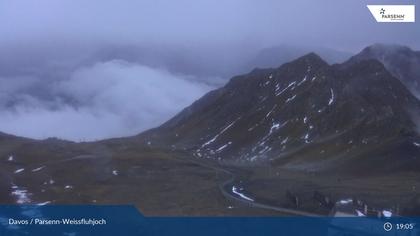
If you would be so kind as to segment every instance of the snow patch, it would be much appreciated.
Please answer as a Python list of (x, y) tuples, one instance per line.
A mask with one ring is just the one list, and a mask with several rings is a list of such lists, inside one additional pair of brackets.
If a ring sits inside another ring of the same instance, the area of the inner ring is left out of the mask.
[(15, 174), (23, 172), (25, 169), (23, 168), (19, 169), (18, 169), (14, 171)]
[(45, 201), (47, 202), (38, 203), (35, 205), (42, 206), (47, 205), (51, 203), (51, 201)]
[(279, 129), (285, 126), (288, 122), (287, 120), (286, 122), (285, 122), (281, 124), (277, 123), (273, 123), (267, 136), (266, 137), (270, 136), (274, 131)]
[(236, 186), (232, 186), (232, 192), (236, 194), (242, 198), (246, 200), (254, 202), (253, 201), (255, 200), (247, 196), (242, 193), (238, 192), (238, 190)]
[(301, 80), (303, 81), (301, 81), (296, 85), (299, 86), (305, 82), (306, 80), (307, 82), (307, 76), (306, 76)]
[(329, 100), (328, 105), (332, 105), (332, 104), (334, 101), (334, 92), (332, 88), (330, 88), (331, 96)]
[(337, 203), (342, 204), (343, 204), (343, 205), (352, 203), (354, 201), (351, 199), (343, 199), (341, 200)]
[(307, 133), (304, 137), (305, 143), (310, 143), (309, 138), (309, 133)]
[(46, 185), (49, 184), (53, 184), (56, 182), (52, 179), (48, 180), (50, 181), (46, 181), (42, 184)]
[(362, 217), (364, 217), (366, 215), (364, 214), (359, 210), (356, 209), (355, 211), (356, 211), (357, 216)]
[(11, 195), (15, 197), (16, 199), (16, 203), (19, 204), (26, 204), (31, 202), (31, 200), (29, 196), (33, 194), (30, 193), (24, 188), (19, 187), (15, 185), (13, 185), (12, 188), (13, 189), (11, 193)]
[(205, 143), (201, 146), (202, 148), (207, 146), (212, 143), (222, 134), (226, 131), (236, 123), (236, 121), (240, 119), (240, 117), (238, 118), (234, 121), (232, 122), (227, 126), (220, 132), (211, 139)]
[(32, 168), (32, 172), (37, 172), (45, 168), (45, 166), (43, 166), (33, 169)]
[(254, 129), (259, 125), (257, 124), (256, 124), (252, 127), (248, 128), (248, 131), (252, 131)]
[(273, 131), (274, 130), (278, 129), (280, 126), (280, 124), (278, 123), (273, 123), (271, 128), (270, 129), (269, 133), (271, 134)]
[(228, 143), (220, 147), (216, 150), (216, 153), (218, 153), (225, 149), (227, 147), (231, 144), (232, 144), (232, 142), (228, 142)]
[(276, 93), (274, 94), (277, 96), (279, 96), (280, 95), (288, 89), (296, 84), (296, 81), (292, 82), (285, 88), (279, 92), (277, 92), (277, 90), (280, 88), (276, 86)]
[(269, 117), (274, 110), (277, 106), (277, 104), (275, 104), (271, 110), (266, 114), (266, 118)]
[(272, 148), (268, 146), (265, 146), (261, 151), (260, 149), (259, 154), (262, 154), (268, 152), (272, 150)]
[(295, 99), (296, 97), (296, 95), (295, 95), (291, 97), (286, 100), (286, 104), (287, 103)]
[(383, 210), (382, 213), (383, 216), (388, 218), (392, 217), (392, 212), (387, 210)]

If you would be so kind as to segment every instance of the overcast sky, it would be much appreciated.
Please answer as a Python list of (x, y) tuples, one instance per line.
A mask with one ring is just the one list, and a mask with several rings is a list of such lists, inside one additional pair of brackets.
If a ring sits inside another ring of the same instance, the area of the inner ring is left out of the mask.
[[(228, 46), (242, 44), (277, 44), (281, 42), (292, 42), (320, 44), (342, 50), (358, 50), (368, 44), (383, 42), (408, 44), (418, 49), (420, 35), (419, 24), (379, 24), (374, 21), (365, 4), (384, 3), (396, 3), (396, 1), (354, 0), (293, 0), (288, 1), (268, 0), (229, 0), (223, 1), (201, 0), (128, 0), (124, 1), (112, 0), (103, 1), (99, 0), (2, 0), (0, 2), (1, 42), (2, 46), (44, 43), (52, 43), (61, 46), (79, 44), (92, 46), (102, 43), (146, 43), (194, 46)], [(414, 3), (417, 1), (397, 0), (397, 4)]]
[(159, 125), (206, 92), (223, 84), (231, 73), (238, 71), (241, 63), (248, 60), (261, 49), (279, 45), (299, 45), (307, 47), (323, 47), (346, 52), (354, 53), (373, 43), (394, 43), (407, 45), (418, 51), (420, 47), (420, 23), (377, 24), (367, 9), (366, 4), (417, 4), (414, 0), (383, 1), (368, 0), (293, 0), (288, 1), (270, 0), (227, 0), (223, 1), (205, 0), (89, 0), (0, 0), (0, 99), (0, 131), (36, 138), (45, 138), (51, 136), (74, 140), (91, 140), (135, 134), (149, 128)]

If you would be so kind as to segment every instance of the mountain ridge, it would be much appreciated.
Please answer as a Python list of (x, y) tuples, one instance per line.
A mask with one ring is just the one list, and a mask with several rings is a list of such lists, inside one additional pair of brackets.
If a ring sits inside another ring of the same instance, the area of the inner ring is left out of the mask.
[[(404, 86), (400, 81), (392, 76), (378, 60), (365, 60), (353, 63), (329, 65), (313, 52), (302, 57), (274, 69), (256, 69), (245, 75), (233, 77), (224, 87), (210, 92), (161, 126), (138, 136), (150, 143), (160, 143), (177, 148), (189, 150), (198, 158), (209, 158), (223, 161), (246, 162), (264, 162), (283, 163), (282, 157), (288, 153), (316, 143), (322, 144), (321, 140), (328, 140), (341, 148), (331, 148), (331, 157), (353, 149), (371, 149), (364, 146), (369, 143), (371, 147), (383, 145), (393, 139), (410, 138), (417, 136), (416, 127), (407, 109), (419, 110), (419, 102)], [(345, 143), (359, 142), (352, 145), (345, 145)], [(329, 150), (320, 150), (321, 155)], [(386, 137), (381, 142), (380, 137)]]
[(395, 44), (383, 44), (377, 43), (364, 48), (363, 50), (349, 59), (346, 63), (349, 64), (354, 63), (358, 61), (369, 59), (375, 59), (382, 63), (392, 75), (399, 79), (418, 99), (420, 96), (420, 71), (418, 68), (420, 64), (420, 51), (416, 51), (406, 46)]

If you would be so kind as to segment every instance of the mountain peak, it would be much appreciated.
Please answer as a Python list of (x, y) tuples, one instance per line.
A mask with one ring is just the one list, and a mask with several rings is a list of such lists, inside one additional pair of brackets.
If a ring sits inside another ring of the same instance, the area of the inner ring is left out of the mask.
[(320, 56), (313, 52), (311, 52), (292, 61), (288, 63), (286, 63), (279, 67), (279, 69), (286, 68), (290, 69), (293, 68), (297, 71), (308, 71), (313, 70), (311, 71), (317, 70), (323, 67), (328, 67), (329, 65), (328, 63), (323, 60)]
[(294, 61), (295, 62), (301, 61), (304, 62), (309, 65), (328, 65), (328, 63), (323, 60), (320, 56), (313, 52), (311, 52), (299, 58)]
[(370, 56), (379, 56), (401, 54), (407, 54), (414, 53), (414, 51), (410, 48), (409, 47), (397, 44), (389, 44), (377, 43), (364, 48), (360, 53), (360, 54)]
[(410, 47), (394, 44), (381, 44), (377, 43), (372, 45), (365, 48), (359, 53), (348, 60), (345, 64), (350, 65), (362, 61), (373, 59), (377, 60), (382, 63), (385, 67), (393, 76), (397, 78), (416, 96), (420, 99), (420, 70), (417, 69), (420, 64), (420, 52), (412, 50)]

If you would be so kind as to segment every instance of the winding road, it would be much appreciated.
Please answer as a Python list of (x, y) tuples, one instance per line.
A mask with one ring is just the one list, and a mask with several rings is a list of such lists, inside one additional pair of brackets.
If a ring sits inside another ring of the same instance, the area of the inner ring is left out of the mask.
[(228, 170), (220, 167), (191, 160), (190, 161), (198, 165), (215, 170), (217, 175), (219, 175), (219, 172), (224, 173), (230, 176), (229, 179), (219, 184), (219, 188), (223, 196), (229, 200), (238, 202), (246, 205), (250, 207), (265, 209), (271, 210), (279, 212), (286, 214), (298, 216), (317, 217), (321, 217), (322, 215), (317, 214), (303, 211), (299, 210), (286, 208), (267, 204), (260, 202), (254, 200), (246, 197), (245, 198), (239, 194), (232, 191), (232, 187), (233, 187), (236, 180), (236, 175), (232, 172)]

